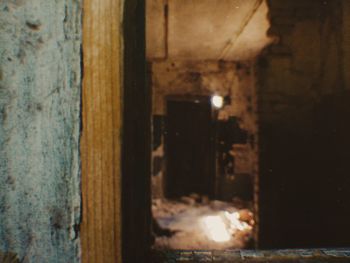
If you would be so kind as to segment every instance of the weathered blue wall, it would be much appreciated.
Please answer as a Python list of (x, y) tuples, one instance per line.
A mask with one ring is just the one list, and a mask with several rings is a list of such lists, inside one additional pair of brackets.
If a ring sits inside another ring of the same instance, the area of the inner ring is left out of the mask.
[(81, 0), (0, 0), (0, 7), (0, 251), (17, 253), (22, 262), (63, 262), (79, 262), (79, 234), (77, 229), (80, 219), (80, 179), (79, 156), (81, 72), (80, 68), (81, 24)]

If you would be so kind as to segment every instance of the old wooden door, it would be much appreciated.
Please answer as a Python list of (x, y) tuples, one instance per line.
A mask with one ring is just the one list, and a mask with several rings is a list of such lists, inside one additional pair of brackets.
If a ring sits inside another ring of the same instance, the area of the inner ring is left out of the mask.
[(175, 99), (168, 99), (167, 104), (167, 120), (165, 141), (166, 161), (166, 170), (165, 191), (167, 197), (177, 197), (193, 193), (197, 193), (212, 196), (215, 188), (215, 161), (214, 142), (211, 105), (209, 97), (195, 97), (197, 98), (183, 100)]

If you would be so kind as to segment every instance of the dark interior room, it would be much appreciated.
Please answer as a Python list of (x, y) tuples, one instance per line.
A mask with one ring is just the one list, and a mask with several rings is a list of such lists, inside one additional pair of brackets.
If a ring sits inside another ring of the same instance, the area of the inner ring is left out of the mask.
[(148, 66), (149, 87), (152, 94), (152, 166), (151, 179), (154, 249), (240, 249), (245, 248), (272, 249), (329, 248), (349, 246), (350, 201), (346, 196), (350, 188), (350, 168), (347, 164), (350, 148), (348, 119), (350, 112), (349, 72), (347, 58), (349, 53), (347, 29), (349, 21), (343, 1), (243, 1), (235, 0), (219, 1), (149, 0), (146, 5), (146, 55)]
[(350, 263), (350, 98), (350, 0), (38, 0), (0, 0), (0, 263), (154, 263), (175, 262), (294, 263)]

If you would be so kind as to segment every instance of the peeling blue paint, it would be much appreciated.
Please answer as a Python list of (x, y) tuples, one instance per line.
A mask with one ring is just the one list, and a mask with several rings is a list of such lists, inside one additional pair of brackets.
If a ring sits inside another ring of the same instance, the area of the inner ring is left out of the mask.
[(0, 179), (0, 251), (17, 253), (22, 262), (80, 262), (79, 236), (77, 230), (80, 220), (80, 211), (81, 207), (80, 192), (79, 140), (80, 132), (81, 52), (81, 1), (57, 0), (53, 1), (41, 0), (2, 0), (0, 4)]

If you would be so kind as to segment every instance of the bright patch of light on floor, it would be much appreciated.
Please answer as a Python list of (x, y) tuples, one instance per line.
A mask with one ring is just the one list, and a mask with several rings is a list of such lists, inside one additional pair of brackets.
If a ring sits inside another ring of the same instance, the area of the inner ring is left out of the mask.
[(213, 95), (211, 98), (211, 102), (214, 107), (218, 108), (222, 108), (223, 104), (224, 101), (222, 96), (217, 95)]
[(251, 226), (250, 226), (245, 222), (240, 221), (240, 216), (238, 212), (228, 213), (230, 212), (225, 211), (224, 216), (225, 214), (226, 219), (228, 219), (230, 223), (230, 230), (231, 232), (235, 232), (237, 230), (243, 231), (249, 229), (251, 229)]
[(208, 237), (210, 239), (216, 242), (225, 242), (230, 241), (231, 237), (221, 216), (217, 215), (218, 216), (206, 216), (202, 219), (204, 227), (204, 230)]

